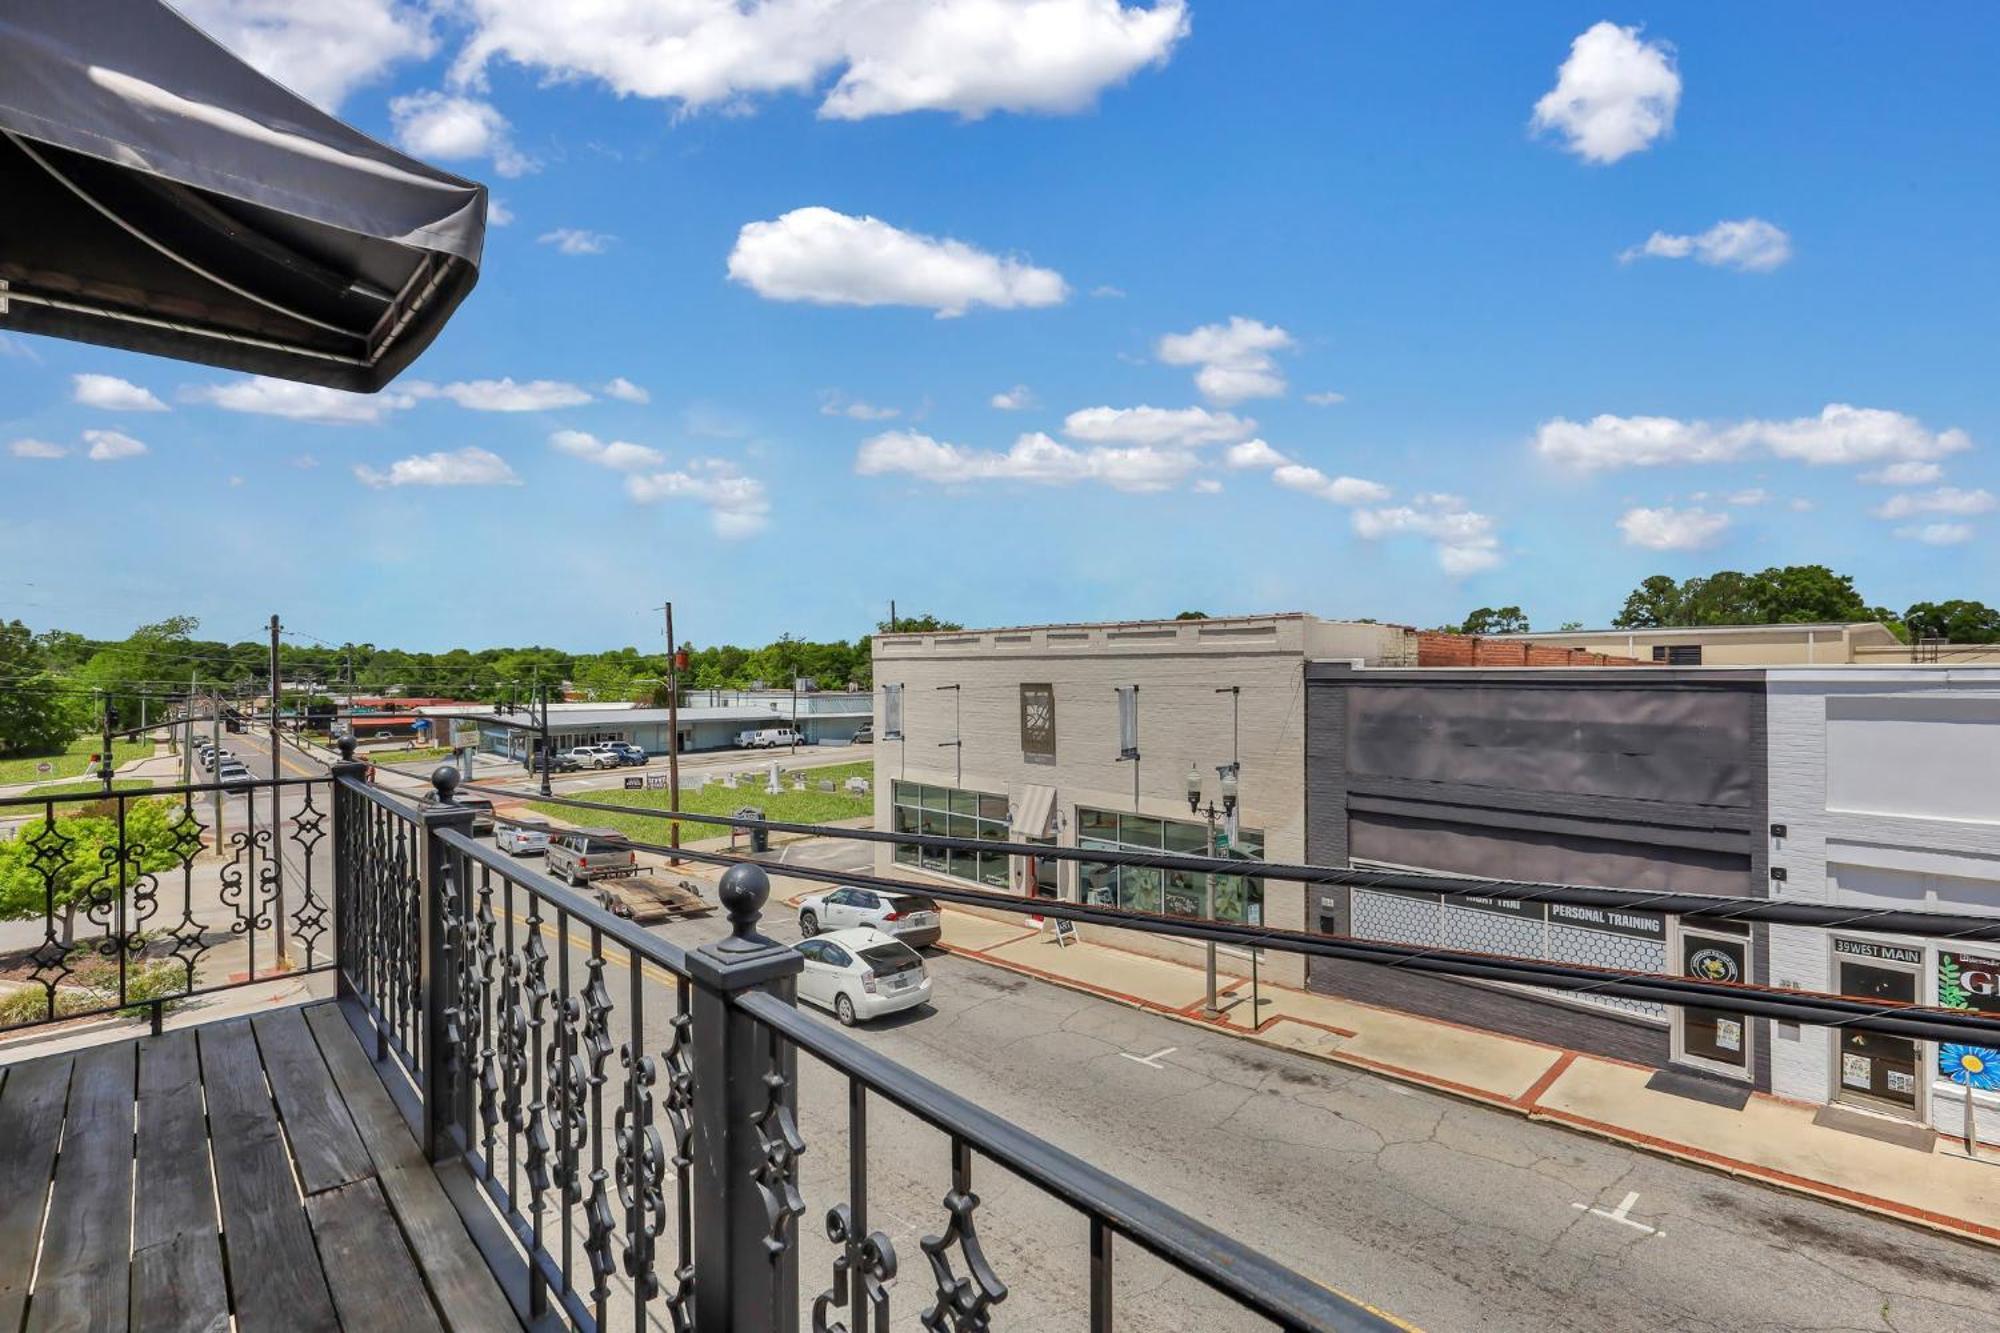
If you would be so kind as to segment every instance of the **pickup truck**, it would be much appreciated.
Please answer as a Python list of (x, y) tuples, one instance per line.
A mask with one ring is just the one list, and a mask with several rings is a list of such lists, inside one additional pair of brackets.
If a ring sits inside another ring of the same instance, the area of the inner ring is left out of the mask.
[(622, 835), (614, 829), (568, 829), (551, 837), (547, 847), (546, 874), (580, 888), (591, 881), (636, 874), (638, 869), (636, 853)]

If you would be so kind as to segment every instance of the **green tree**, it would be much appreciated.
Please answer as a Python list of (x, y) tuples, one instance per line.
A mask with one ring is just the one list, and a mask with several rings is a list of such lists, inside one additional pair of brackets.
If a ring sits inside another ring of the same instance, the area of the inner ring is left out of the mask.
[(1656, 628), (1680, 624), (1681, 596), (1679, 584), (1670, 576), (1656, 575), (1647, 578), (1628, 596), (1621, 611), (1612, 623), (1615, 628)]
[(47, 669), (43, 646), (20, 621), (0, 623), (0, 756), (60, 752), (83, 728), (84, 720), (80, 697), (67, 691)]
[(1178, 621), (1205, 620), (1210, 618), (1209, 614), (1203, 611), (1195, 610), (1185, 610), (1180, 612), (1173, 618)]
[(1977, 601), (1953, 599), (1942, 602), (1919, 602), (1908, 608), (1902, 618), (1911, 638), (1937, 638), (1960, 644), (1979, 644), (2000, 642), (2000, 612)]
[(915, 616), (898, 616), (894, 621), (884, 620), (877, 622), (877, 632), (888, 633), (952, 632), (965, 628), (961, 623), (942, 619), (930, 613)]
[(1498, 608), (1482, 607), (1468, 614), (1458, 631), (1467, 635), (1483, 635), (1527, 632), (1531, 628), (1527, 618), (1519, 606), (1510, 605)]
[(39, 920), (52, 907), (62, 917), (62, 944), (74, 943), (76, 914), (96, 902), (116, 905), (123, 861), (123, 884), (128, 891), (141, 875), (173, 869), (200, 846), (195, 822), (185, 809), (165, 800), (133, 800), (127, 804), (122, 855), (114, 803), (93, 801), (51, 821), (33, 822), (0, 846), (0, 920)]
[(1852, 577), (1838, 574), (1826, 566), (1817, 564), (1768, 568), (1755, 576), (1751, 599), (1757, 616), (1764, 623), (1854, 622), (1868, 619), (1870, 607), (1855, 589)]
[(1649, 576), (1629, 595), (1613, 626), (1620, 628), (1642, 628), (1780, 623), (1852, 622), (1874, 618), (1874, 613), (1854, 588), (1852, 577), (1836, 573), (1825, 565), (1771, 567), (1753, 575), (1727, 569), (1677, 582), (1667, 575)]

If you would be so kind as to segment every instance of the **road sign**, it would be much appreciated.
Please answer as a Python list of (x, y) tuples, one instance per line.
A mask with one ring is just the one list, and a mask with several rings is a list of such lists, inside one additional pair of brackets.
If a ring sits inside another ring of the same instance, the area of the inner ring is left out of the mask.
[(1217, 853), (1222, 852), (1227, 850), (1230, 844), (1229, 835), (1225, 832), (1218, 832), (1215, 841), (1215, 846)]
[(417, 718), (412, 725), (414, 730), (418, 732), (428, 732), (431, 728), (431, 723), (428, 719), (422, 718)]

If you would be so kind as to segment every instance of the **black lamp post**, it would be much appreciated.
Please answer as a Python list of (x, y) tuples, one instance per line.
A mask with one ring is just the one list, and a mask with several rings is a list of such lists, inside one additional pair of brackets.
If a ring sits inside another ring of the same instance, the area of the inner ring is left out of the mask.
[[(1190, 812), (1205, 817), (1207, 831), (1206, 854), (1212, 860), (1217, 854), (1217, 821), (1224, 820), (1229, 838), (1233, 840), (1236, 830), (1236, 815), (1239, 791), (1239, 764), (1235, 760), (1217, 767), (1222, 804), (1219, 809), (1212, 801), (1203, 807), (1202, 777), (1198, 766), (1191, 765), (1186, 778), (1186, 791)], [(1216, 943), (1211, 939), (1206, 944), (1206, 966), (1207, 998), (1202, 1014), (1209, 1018), (1219, 1017), (1222, 1012), (1218, 1006)], [(1214, 874), (1211, 869), (1205, 877), (1204, 913), (1209, 920), (1215, 919)]]

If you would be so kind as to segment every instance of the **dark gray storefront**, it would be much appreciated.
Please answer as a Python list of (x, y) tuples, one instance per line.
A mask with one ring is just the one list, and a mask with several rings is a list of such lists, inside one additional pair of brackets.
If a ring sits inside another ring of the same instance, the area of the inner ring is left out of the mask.
[[(1312, 863), (1394, 866), (1497, 878), (1740, 896), (1766, 895), (1766, 698), (1762, 672), (1588, 669), (1374, 670), (1315, 663), (1307, 668), (1307, 856)], [(1766, 975), (1764, 932), (1700, 932), (1661, 915), (1340, 887), (1317, 890), (1309, 921), (1329, 933), (1596, 965), (1752, 980)], [(1558, 998), (1541, 991), (1421, 976), (1333, 960), (1313, 960), (1307, 981), (1314, 989), (1646, 1064), (1676, 1063), (1768, 1087), (1768, 1048), (1760, 1024), (1726, 1014), (1670, 1014), (1659, 1006), (1606, 998)]]

